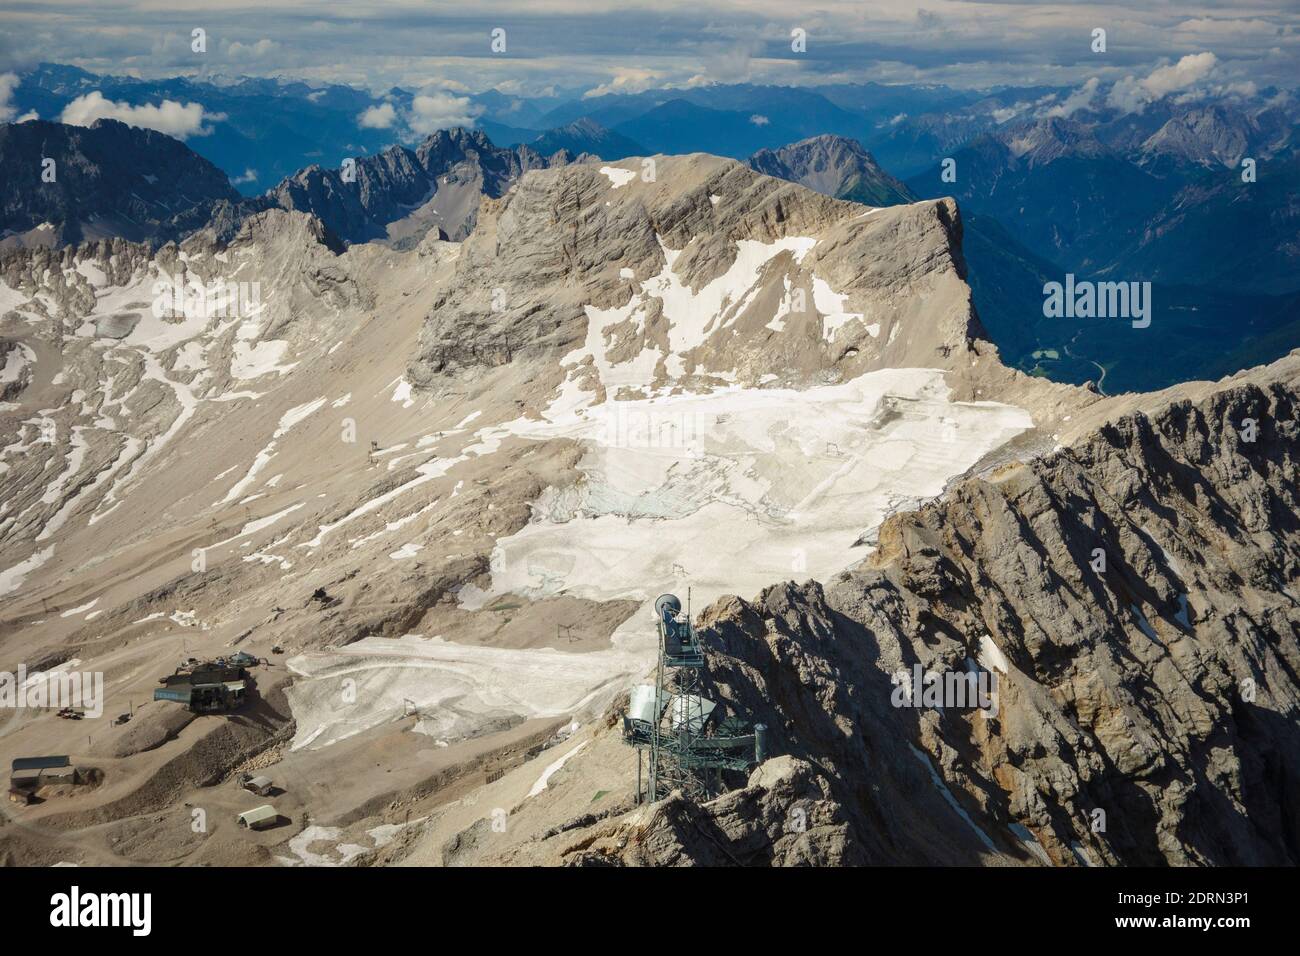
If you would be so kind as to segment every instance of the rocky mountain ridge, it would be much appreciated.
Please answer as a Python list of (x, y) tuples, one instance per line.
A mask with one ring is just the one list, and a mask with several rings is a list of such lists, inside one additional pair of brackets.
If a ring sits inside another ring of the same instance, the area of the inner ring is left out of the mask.
[[(87, 128), (39, 121), (0, 125), (0, 154), (15, 175), (6, 181), (10, 191), (3, 197), (4, 219), (0, 221), (0, 244), (11, 246), (60, 246), (101, 239), (123, 238), (157, 247), (206, 230), (223, 243), (234, 239), (245, 219), (273, 207), (313, 214), (338, 241), (356, 243), (380, 239), (411, 249), (429, 232), (459, 242), (472, 230), (481, 196), (500, 197), (526, 170), (594, 159), (558, 148), (544, 156), (531, 146), (498, 149), (481, 131), (458, 128), (437, 131), (414, 147), (392, 146), (376, 155), (355, 157), (350, 169), (307, 166), (258, 197), (241, 197), (221, 171), (177, 139), (112, 120), (99, 120)], [(42, 183), (43, 160), (53, 161), (56, 180)]]
[(356, 159), (353, 182), (345, 182), (343, 170), (311, 166), (282, 181), (267, 194), (268, 199), (283, 208), (311, 213), (348, 243), (391, 237), (417, 243), (431, 228), (439, 231), (443, 238), (461, 242), (473, 228), (481, 195), (498, 199), (524, 172), (575, 161), (571, 154), (559, 148), (545, 156), (528, 144), (506, 149), (495, 147), (482, 131), (457, 128), (435, 132), (413, 149), (395, 145), (375, 156)]
[(857, 141), (832, 135), (824, 135), (800, 141), (776, 150), (761, 150), (749, 159), (749, 165), (757, 171), (776, 178), (797, 182), (823, 194), (872, 206), (886, 206), (912, 202), (916, 199), (902, 182), (889, 175)]
[(75, 245), (84, 241), (119, 238), (156, 245), (181, 239), (205, 225), (217, 204), (242, 202), (223, 172), (172, 137), (103, 118), (87, 128), (37, 120), (0, 125), (0, 159), (6, 170), (0, 208), (0, 245)]
[[(955, 367), (980, 330), (971, 313), (960, 250), (961, 224), (954, 205), (945, 201), (866, 211), (753, 172), (735, 161), (702, 156), (656, 157), (655, 180), (646, 182), (637, 162), (530, 172), (503, 199), (485, 202), (479, 226), (463, 245), (454, 286), (435, 301), (409, 372), (412, 381), (425, 386), (450, 369), (504, 363), (521, 354), (557, 357), (583, 344), (594, 309), (609, 315), (602, 354), (579, 358), (567, 375), (602, 396), (609, 387), (649, 388), (692, 377), (755, 382), (764, 376), (846, 379), (874, 367)], [(720, 298), (725, 318), (685, 332), (657, 301), (664, 281), (687, 297)], [(619, 382), (618, 366), (646, 362), (624, 383)], [(760, 285), (727, 291), (731, 273)], [(678, 279), (663, 278), (669, 265)]]

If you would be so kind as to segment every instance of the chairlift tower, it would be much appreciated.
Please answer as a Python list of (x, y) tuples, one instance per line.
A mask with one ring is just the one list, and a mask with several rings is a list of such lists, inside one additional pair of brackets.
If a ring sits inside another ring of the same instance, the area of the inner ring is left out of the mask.
[[(704, 651), (687, 611), (675, 595), (663, 594), (655, 603), (658, 655), (655, 685), (640, 685), (633, 690), (628, 714), (624, 719), (624, 739), (638, 749), (638, 802), (653, 802), (677, 790), (693, 800), (707, 799), (723, 790), (722, 770), (744, 770), (765, 759), (765, 727), (757, 725), (747, 734), (716, 733), (711, 718), (718, 705), (702, 695), (706, 663)], [(649, 752), (648, 774), (643, 782), (640, 774), (643, 749)]]

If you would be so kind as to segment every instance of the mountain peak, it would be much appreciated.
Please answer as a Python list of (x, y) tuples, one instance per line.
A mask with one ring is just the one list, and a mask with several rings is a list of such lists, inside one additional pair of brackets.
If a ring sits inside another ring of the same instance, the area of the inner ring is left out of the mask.
[[(238, 202), (241, 198), (222, 171), (178, 140), (156, 131), (143, 129), (112, 119), (100, 119), (90, 126), (75, 126), (41, 120), (0, 126), (0, 163), (8, 171), (0, 195), (0, 233), (8, 245), (63, 243), (118, 236), (155, 245), (181, 238), (204, 225), (216, 202)], [(57, 177), (54, 182), (42, 182), (42, 160), (54, 160)], [(38, 228), (47, 223), (55, 225), (57, 234)]]
[(583, 117), (561, 127), (547, 131), (527, 145), (542, 155), (550, 156), (562, 152), (569, 156), (598, 156), (605, 160), (617, 160), (636, 155), (646, 155), (650, 152), (637, 142), (610, 129), (590, 117)]
[(601, 135), (608, 132), (607, 128), (603, 125), (590, 117), (582, 117), (560, 128), (563, 131), (575, 133), (582, 133), (592, 135)]
[(750, 167), (767, 175), (796, 182), (823, 194), (875, 206), (885, 206), (911, 202), (914, 198), (906, 186), (883, 170), (868, 151), (857, 140), (833, 134), (822, 134), (775, 149), (763, 149), (754, 154), (749, 161)]
[(1031, 165), (1044, 165), (1070, 155), (1094, 157), (1105, 154), (1108, 150), (1089, 129), (1066, 117), (1053, 116), (1040, 118), (1016, 125), (1002, 133), (999, 138), (1014, 156)]
[(1148, 157), (1162, 156), (1185, 162), (1207, 166), (1235, 166), (1246, 152), (1251, 140), (1259, 131), (1258, 125), (1241, 113), (1227, 110), (1219, 104), (1201, 104), (1169, 119), (1141, 145), (1141, 151)]
[[(603, 396), (732, 380), (758, 381), (766, 375), (797, 381), (893, 365), (970, 362), (966, 348), (976, 326), (962, 274), (959, 220), (951, 199), (878, 210), (865, 219), (861, 208), (708, 154), (658, 158), (658, 178), (650, 184), (638, 178), (634, 161), (615, 166), (576, 165), (528, 172), (499, 202), (483, 204), (480, 222), (463, 247), (454, 284), (434, 307), (424, 327), (419, 358), (408, 368), (407, 381), (430, 386), (448, 369), (478, 366), (508, 352), (540, 357), (546, 367), (591, 339), (592, 309), (608, 327), (609, 343), (595, 346), (594, 363), (566, 369), (568, 393), (589, 392)], [(911, 310), (924, 308), (940, 319), (921, 328), (911, 324)], [(508, 304), (502, 309), (485, 309), (495, 293)]]

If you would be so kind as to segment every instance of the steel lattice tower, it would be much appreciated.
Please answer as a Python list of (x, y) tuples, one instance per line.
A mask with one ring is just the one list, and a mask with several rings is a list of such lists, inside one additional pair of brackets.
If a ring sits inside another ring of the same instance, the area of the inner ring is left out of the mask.
[[(624, 721), (624, 738), (638, 749), (638, 802), (653, 802), (676, 790), (695, 800), (707, 799), (722, 790), (722, 769), (745, 770), (764, 759), (765, 727), (756, 725), (752, 733), (739, 736), (712, 736), (708, 730), (715, 704), (701, 695), (707, 660), (688, 613), (683, 614), (680, 599), (667, 593), (655, 602), (658, 655), (654, 688), (643, 685), (636, 691), (645, 691), (638, 700), (635, 696)], [(643, 782), (640, 774), (642, 750), (649, 750), (649, 772)]]

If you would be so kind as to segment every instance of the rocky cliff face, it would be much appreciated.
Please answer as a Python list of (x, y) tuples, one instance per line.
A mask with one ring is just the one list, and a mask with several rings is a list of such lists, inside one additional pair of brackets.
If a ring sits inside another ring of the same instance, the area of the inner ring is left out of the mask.
[(361, 242), (393, 236), (393, 224), (416, 215), (407, 229), (397, 228), (397, 239), (419, 238), (432, 229), (440, 230), (442, 236), (457, 241), (464, 239), (474, 227), (480, 195), (498, 198), (526, 170), (568, 163), (570, 155), (562, 152), (546, 157), (529, 146), (499, 149), (480, 131), (457, 128), (437, 131), (412, 150), (396, 145), (373, 157), (357, 159), (354, 182), (345, 182), (341, 170), (313, 166), (303, 169), (268, 192), (267, 199), (284, 208), (310, 213), (323, 221), (329, 229), (348, 242)]
[(860, 865), (869, 862), (826, 778), (806, 760), (785, 756), (768, 761), (751, 774), (746, 785), (699, 807), (677, 792), (573, 843), (563, 852), (562, 863), (573, 866), (756, 866)]
[[(481, 197), (499, 198), (525, 171), (592, 159), (558, 147), (545, 155), (528, 145), (499, 149), (481, 131), (459, 128), (437, 131), (413, 149), (395, 145), (374, 156), (356, 159), (355, 179), (344, 182), (342, 170), (310, 165), (259, 197), (242, 197), (219, 169), (170, 136), (105, 119), (86, 128), (38, 121), (0, 126), (0, 158), (11, 173), (0, 196), (0, 243), (9, 246), (64, 246), (92, 240), (122, 238), (156, 247), (206, 230), (223, 243), (233, 241), (246, 219), (275, 207), (316, 216), (332, 236), (350, 244), (384, 238), (404, 247), (415, 246), (426, 234), (461, 241), (473, 230)], [(42, 181), (42, 159), (54, 159), (55, 181)]]
[(568, 377), (585, 390), (656, 388), (674, 380), (757, 381), (765, 375), (798, 380), (834, 380), (881, 367), (951, 367), (979, 330), (970, 307), (960, 250), (961, 225), (951, 200), (869, 211), (754, 172), (737, 162), (697, 154), (689, 157), (657, 157), (651, 180), (639, 160), (529, 172), (499, 201), (485, 203), (477, 230), (464, 244), (454, 281), (436, 298), (407, 378), (424, 386), (451, 370), (504, 364), (520, 356), (546, 359), (548, 375), (563, 356)]
[[(1066, 450), (957, 485), (940, 501), (886, 521), (873, 559), (825, 584), (773, 586), (753, 602), (724, 598), (704, 614), (702, 637), (717, 653), (710, 666), (716, 694), (768, 722), (776, 750), (813, 763), (828, 780), (825, 795), (846, 824), (821, 862), (969, 861), (1002, 855), (1057, 865), (1295, 865), (1300, 857), (1300, 601), (1295, 584), (1300, 562), (1300, 488), (1298, 484), (1295, 367), (1284, 381), (1231, 386), (1198, 403), (1175, 402), (1154, 413), (1123, 417)], [(642, 829), (656, 860), (710, 862), (733, 846), (739, 854), (774, 802), (756, 798), (751, 786), (698, 808), (667, 802)], [(918, 665), (934, 673), (977, 669), (997, 676), (997, 714), (893, 706), (892, 674)], [(582, 850), (578, 861), (609, 860)]]
[[(9, 245), (60, 245), (113, 237), (157, 245), (182, 238), (205, 225), (217, 203), (242, 201), (222, 171), (177, 140), (157, 132), (130, 126), (114, 120), (99, 120), (87, 128), (42, 121), (0, 125), (0, 160), (6, 172), (0, 191), (0, 240)], [(51, 168), (43, 163), (48, 159), (55, 161)]]
[(429, 191), (429, 179), (413, 152), (402, 147), (393, 147), (373, 157), (364, 158), (356, 163), (355, 182), (345, 182), (341, 171), (311, 166), (286, 179), (269, 192), (271, 197), (282, 208), (303, 211), (317, 217), (338, 235), (349, 241), (366, 241), (383, 235), (383, 224), (401, 217), (403, 208), (420, 202)]

